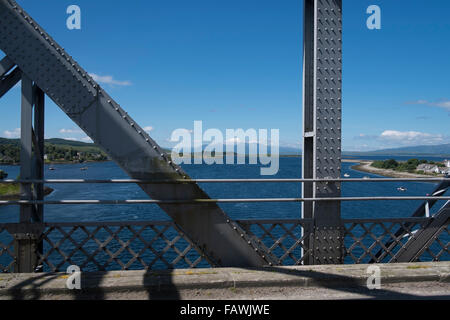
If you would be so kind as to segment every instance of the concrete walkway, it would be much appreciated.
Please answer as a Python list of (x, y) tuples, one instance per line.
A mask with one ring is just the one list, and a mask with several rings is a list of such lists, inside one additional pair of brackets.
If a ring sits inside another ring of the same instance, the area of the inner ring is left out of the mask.
[(367, 289), (367, 280), (370, 275), (367, 271), (368, 265), (335, 265), (317, 266), (275, 267), (259, 269), (226, 268), (214, 269), (192, 269), (165, 271), (121, 271), (81, 274), (81, 290), (69, 290), (66, 286), (68, 275), (60, 273), (24, 274), (0, 274), (0, 299), (177, 299), (337, 299), (370, 298), (399, 299), (416, 299), (421, 297), (450, 299), (450, 262), (433, 263), (385, 264), (375, 265), (380, 267), (381, 275), (381, 290), (371, 290)]

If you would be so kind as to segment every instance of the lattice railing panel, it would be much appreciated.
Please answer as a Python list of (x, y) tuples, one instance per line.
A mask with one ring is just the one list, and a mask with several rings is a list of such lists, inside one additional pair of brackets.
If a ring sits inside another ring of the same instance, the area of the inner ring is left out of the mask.
[(403, 247), (413, 234), (429, 222), (429, 218), (402, 218), (400, 219), (360, 219), (344, 220), (345, 232), (345, 263), (354, 263), (358, 264), (371, 263), (385, 263), (395, 256), (399, 249)]
[[(160, 269), (207, 267), (212, 266), (172, 221), (162, 222), (136, 222), (50, 223), (46, 224), (40, 239), (43, 244), (43, 254), (38, 253), (39, 261), (45, 271), (65, 271), (69, 265), (77, 265), (84, 271), (115, 270)], [(355, 263), (389, 262), (405, 244), (415, 232), (429, 222), (429, 218), (403, 218), (399, 219), (359, 219), (343, 220), (345, 228), (345, 264)], [(314, 245), (314, 239), (308, 231), (313, 230), (311, 219), (299, 220), (242, 220), (236, 221), (248, 235), (254, 239), (278, 264), (287, 266), (304, 264), (312, 256), (307, 244)], [(450, 234), (448, 224), (440, 227), (434, 239), (419, 253), (417, 261), (450, 261), (449, 250)], [(17, 232), (17, 225), (0, 224), (0, 272), (13, 272), (15, 255), (13, 233)]]
[(310, 255), (310, 251), (307, 246), (308, 241), (310, 241), (310, 234), (304, 230), (311, 230), (312, 220), (303, 219), (305, 220), (243, 220), (237, 221), (244, 230), (258, 241), (268, 253), (275, 257), (279, 265), (298, 265), (303, 264)]
[(450, 261), (450, 254), (449, 250), (450, 240), (450, 225), (448, 224), (441, 227), (438, 233), (439, 233), (431, 244), (425, 248), (424, 248), (422, 253), (417, 260), (422, 262), (431, 261)]
[(6, 229), (6, 228), (0, 225), (0, 271), (6, 273), (13, 272), (13, 268), (15, 255), (14, 250), (14, 241), (13, 237)]
[(44, 265), (44, 271), (65, 271), (69, 265), (77, 265), (84, 271), (107, 270), (156, 269), (191, 268), (210, 266), (203, 256), (198, 252), (195, 246), (178, 228), (173, 222), (160, 222), (138, 223), (134, 224), (127, 222), (125, 223), (64, 224), (48, 224), (41, 238), (44, 244), (44, 253), (39, 255), (40, 263)]

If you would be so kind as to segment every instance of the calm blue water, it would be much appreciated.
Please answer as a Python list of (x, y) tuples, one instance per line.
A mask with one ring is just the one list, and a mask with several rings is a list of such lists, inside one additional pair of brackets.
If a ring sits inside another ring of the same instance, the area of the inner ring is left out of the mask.
[[(92, 221), (155, 220), (168, 220), (167, 215), (155, 205), (143, 205), (59, 205), (45, 206), (45, 220), (51, 222)], [(215, 184), (211, 183), (200, 185), (212, 198), (258, 198), (297, 197), (301, 196), (301, 183), (265, 183)], [(79, 184), (55, 184), (50, 186), (56, 190), (45, 200), (82, 199), (147, 199), (147, 195), (136, 185), (130, 184), (116, 184), (112, 185), (98, 184), (91, 185)], [(343, 183), (342, 190), (342, 196), (394, 196), (398, 195), (423, 196), (432, 191), (436, 184), (408, 182), (368, 183)], [(342, 207), (342, 217), (347, 218), (400, 217), (408, 217), (411, 213), (420, 203), (412, 201), (385, 201), (381, 202), (343, 202)], [(287, 218), (299, 218), (301, 214), (301, 205), (292, 203), (241, 203), (237, 204), (219, 204), (234, 219), (256, 218), (260, 219)], [(114, 163), (110, 162), (88, 164), (89, 170), (83, 171), (79, 170), (87, 164), (52, 165), (56, 171), (50, 171), (46, 165), (45, 178), (51, 179), (124, 179), (129, 177)], [(192, 178), (261, 178), (258, 165), (189, 165), (183, 167)], [(272, 178), (301, 178), (301, 158), (280, 158), (280, 171)], [(17, 222), (19, 209), (15, 207), (0, 207), (0, 222)], [(372, 174), (359, 172), (350, 168), (356, 163), (342, 163), (343, 173), (348, 173), (352, 178), (373, 177), (380, 177)], [(0, 169), (9, 173), (9, 178), (16, 178), (19, 173), (19, 166), (0, 166)], [(407, 187), (407, 192), (400, 193), (396, 190), (400, 186)]]
[[(45, 210), (45, 221), (50, 222), (123, 221), (168, 220), (167, 216), (158, 206), (151, 204), (140, 204), (136, 205), (46, 205)], [(221, 184), (202, 184), (202, 188), (213, 198), (254, 198), (301, 197), (301, 183), (257, 183)], [(57, 184), (49, 186), (56, 190), (46, 200), (81, 199), (147, 199), (146, 194), (137, 186), (132, 184), (96, 185), (74, 184)], [(400, 182), (374, 183), (363, 182), (359, 183), (343, 183), (342, 196), (423, 196), (432, 191), (436, 185), (432, 183)], [(413, 201), (374, 201), (370, 202), (342, 202), (342, 218), (366, 218), (409, 217), (421, 202)], [(232, 219), (293, 219), (301, 217), (301, 205), (297, 203), (240, 203), (236, 204), (219, 204)], [(50, 179), (120, 179), (129, 178), (114, 162), (104, 163), (53, 165), (55, 172), (45, 168), (45, 178)], [(190, 165), (183, 167), (192, 178), (261, 178), (259, 165)], [(272, 178), (301, 178), (301, 158), (280, 158), (280, 172)], [(3, 206), (0, 209), (0, 223), (11, 222), (18, 222), (19, 207)], [(356, 163), (342, 163), (342, 174), (348, 173), (353, 178), (380, 177), (372, 174), (359, 172), (350, 168)], [(19, 173), (19, 166), (0, 166), (1, 169), (9, 173), (9, 178), (15, 178)], [(407, 191), (402, 193), (396, 191), (399, 186), (407, 187)], [(437, 211), (444, 202), (436, 204), (432, 211)], [(81, 171), (80, 167), (89, 167), (88, 171)], [(429, 160), (443, 160), (438, 157)], [(92, 248), (96, 248), (96, 244), (92, 243)], [(398, 160), (404, 160), (401, 156)]]

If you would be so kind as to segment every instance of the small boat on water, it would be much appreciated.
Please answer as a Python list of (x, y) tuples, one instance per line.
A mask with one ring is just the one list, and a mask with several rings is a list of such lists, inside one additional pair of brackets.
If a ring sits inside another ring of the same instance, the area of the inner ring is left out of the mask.
[(52, 171), (57, 170), (53, 167), (49, 167), (49, 170)]
[(349, 178), (351, 176), (347, 173), (345, 173), (344, 176), (345, 178)]
[(397, 191), (402, 192), (404, 192), (408, 190), (404, 187), (399, 187), (398, 186)]
[(83, 167), (79, 169), (82, 171), (85, 171), (89, 169), (87, 167)]

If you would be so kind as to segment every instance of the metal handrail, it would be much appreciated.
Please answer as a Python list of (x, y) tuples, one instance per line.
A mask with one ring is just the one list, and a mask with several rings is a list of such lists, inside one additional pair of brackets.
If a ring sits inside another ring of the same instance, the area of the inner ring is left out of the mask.
[[(93, 204), (120, 205), (133, 204), (194, 204), (217, 203), (227, 203), (288, 202), (294, 203), (311, 202), (350, 201), (394, 201), (417, 200), (435, 201), (444, 200), (449, 201), (450, 197), (424, 196), (405, 196), (399, 197), (383, 196), (381, 197), (341, 197), (297, 198), (257, 198), (203, 199), (146, 199), (124, 200), (120, 199), (106, 200), (97, 199), (93, 200), (55, 200), (51, 201), (26, 199), (13, 201), (11, 200), (0, 201), (0, 206), (11, 205), (70, 205)], [(159, 180), (123, 179), (34, 179), (2, 180), (2, 183), (13, 184), (13, 183), (26, 184), (61, 184), (65, 183), (74, 184), (82, 183), (91, 184), (126, 184), (130, 183), (149, 184), (203, 183), (293, 183), (320, 182), (324, 183), (335, 182), (393, 182), (400, 181), (405, 182), (409, 181), (414, 182), (450, 182), (450, 178), (368, 178), (338, 179), (294, 179), (195, 179)]]
[[(156, 226), (162, 226), (173, 225), (175, 221), (169, 220), (159, 220), (143, 221), (94, 221), (72, 222), (49, 222), (35, 223), (38, 225), (40, 224), (46, 227), (52, 226), (55, 227), (74, 227), (78, 226), (91, 227), (108, 225), (109, 226), (126, 226), (130, 225), (137, 226), (144, 226), (150, 223)], [(403, 217), (401, 218), (356, 218), (342, 219), (342, 223), (345, 224), (355, 223), (360, 224), (385, 222), (388, 223), (405, 223), (409, 222), (420, 223), (429, 221), (433, 218), (421, 217)], [(286, 224), (312, 223), (314, 219), (308, 218), (302, 218), (298, 219), (238, 219), (234, 221), (241, 224), (277, 224), (281, 223)], [(16, 226), (21, 223), (0, 223), (0, 228), (8, 229), (8, 228)]]
[(20, 180), (1, 180), (0, 183), (15, 184), (13, 183), (26, 184), (63, 184), (61, 183), (76, 184), (84, 183), (91, 184), (105, 184), (109, 183), (114, 184), (127, 184), (131, 183), (144, 184), (155, 184), (200, 183), (292, 183), (315, 182), (441, 182), (446, 181), (450, 182), (450, 178), (355, 178), (323, 179), (309, 179), (293, 178), (291, 179), (177, 179), (171, 180), (157, 179), (153, 180), (135, 179), (52, 179), (40, 180), (34, 179)]
[(136, 204), (196, 204), (219, 203), (250, 203), (289, 202), (297, 203), (304, 202), (319, 202), (342, 201), (389, 201), (422, 200), (438, 200), (450, 201), (450, 197), (431, 197), (421, 196), (413, 197), (405, 196), (403, 197), (345, 197), (311, 198), (250, 198), (246, 199), (242, 198), (238, 199), (188, 199), (184, 200), (176, 199), (160, 200), (148, 199), (126, 200), (56, 200), (52, 201), (36, 200), (0, 201), (0, 206), (9, 205), (71, 205), (94, 204), (119, 205)]

